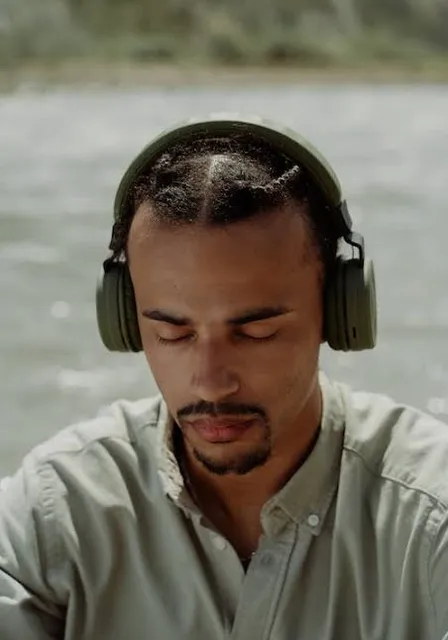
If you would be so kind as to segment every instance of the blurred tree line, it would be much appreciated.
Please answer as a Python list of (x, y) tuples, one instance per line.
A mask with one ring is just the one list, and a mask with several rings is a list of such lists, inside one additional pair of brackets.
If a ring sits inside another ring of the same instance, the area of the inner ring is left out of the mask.
[(142, 61), (191, 60), (201, 62), (231, 64), (327, 64), (357, 60), (398, 60), (416, 62), (424, 56), (448, 54), (448, 0), (38, 0), (0, 0), (0, 59), (21, 60), (52, 57), (99, 56), (126, 58)]

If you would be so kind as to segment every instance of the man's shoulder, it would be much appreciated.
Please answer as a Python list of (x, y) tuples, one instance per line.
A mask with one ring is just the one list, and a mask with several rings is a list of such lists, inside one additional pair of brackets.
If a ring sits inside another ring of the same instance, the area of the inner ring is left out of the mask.
[(26, 456), (37, 465), (52, 464), (56, 461), (67, 459), (108, 456), (112, 457), (120, 452), (138, 449), (143, 439), (147, 442), (151, 442), (155, 435), (162, 405), (162, 401), (159, 395), (134, 401), (122, 399), (116, 401), (100, 409), (95, 417), (73, 423), (63, 428), (54, 435), (35, 447)]
[(367, 470), (375, 477), (424, 494), (444, 509), (448, 509), (448, 425), (434, 416), (408, 404), (400, 402), (385, 394), (356, 390), (341, 384), (345, 413), (345, 435), (344, 448), (347, 453), (358, 457)]
[(116, 401), (103, 409), (93, 418), (67, 426), (45, 441), (26, 453), (18, 470), (9, 477), (3, 478), (0, 488), (0, 515), (6, 519), (12, 514), (21, 512), (20, 518), (33, 517), (42, 517), (49, 527), (55, 516), (68, 527), (71, 521), (75, 522), (75, 527), (82, 526), (90, 516), (93, 504), (98, 505), (97, 524), (103, 518), (107, 518), (108, 507), (132, 509), (134, 500), (139, 500), (143, 494), (150, 500), (152, 488), (157, 488), (157, 438), (159, 421), (165, 417), (164, 404), (159, 396), (132, 402), (123, 400)]

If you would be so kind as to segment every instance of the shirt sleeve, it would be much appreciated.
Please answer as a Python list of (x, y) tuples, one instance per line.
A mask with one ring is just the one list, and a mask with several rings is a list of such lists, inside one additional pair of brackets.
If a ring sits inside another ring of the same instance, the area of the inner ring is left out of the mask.
[(436, 620), (435, 629), (435, 640), (448, 639), (448, 518), (446, 515), (439, 526), (437, 534), (434, 539), (429, 570), (430, 586), (431, 596)]
[(47, 640), (62, 639), (64, 635), (64, 606), (54, 587), (59, 555), (56, 536), (54, 532), (55, 519), (54, 506), (54, 485), (51, 468), (34, 464), (31, 459), (27, 458), (18, 472), (13, 476), (3, 480), (0, 492), (0, 640)]

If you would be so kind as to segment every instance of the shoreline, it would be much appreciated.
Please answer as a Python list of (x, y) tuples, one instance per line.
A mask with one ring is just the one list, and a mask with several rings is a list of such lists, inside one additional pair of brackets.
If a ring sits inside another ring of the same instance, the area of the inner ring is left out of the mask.
[(60, 61), (52, 63), (18, 64), (0, 70), (0, 91), (5, 92), (26, 89), (42, 90), (60, 88), (90, 89), (95, 88), (173, 88), (187, 86), (248, 86), (321, 84), (448, 84), (448, 60), (434, 61), (418, 66), (379, 63), (360, 66), (349, 66), (329, 65), (324, 67), (276, 66), (262, 67), (242, 66), (234, 67), (198, 65), (177, 63), (161, 64), (130, 62), (119, 60), (108, 61), (83, 59), (72, 61)]

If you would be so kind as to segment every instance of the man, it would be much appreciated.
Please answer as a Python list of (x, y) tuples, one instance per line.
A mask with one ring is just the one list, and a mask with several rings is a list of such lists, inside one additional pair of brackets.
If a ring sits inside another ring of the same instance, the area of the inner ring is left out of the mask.
[(366, 256), (362, 237), (355, 232), (335, 174), (319, 153), (301, 138), (253, 118), (213, 118), (181, 125), (161, 135), (132, 162), (118, 189), (112, 238), (97, 292), (98, 324), (105, 347), (117, 351), (144, 351), (161, 396), (136, 402), (117, 401), (102, 416), (66, 429), (27, 455), (20, 470), (7, 484), (0, 496), (0, 640), (115, 640), (153, 638), (160, 640), (264, 639), (287, 640), (440, 640), (448, 627), (448, 428), (433, 418), (383, 396), (354, 391), (319, 372), (319, 355), (322, 342), (343, 351), (373, 348), (376, 338), (376, 310), (373, 266)]

